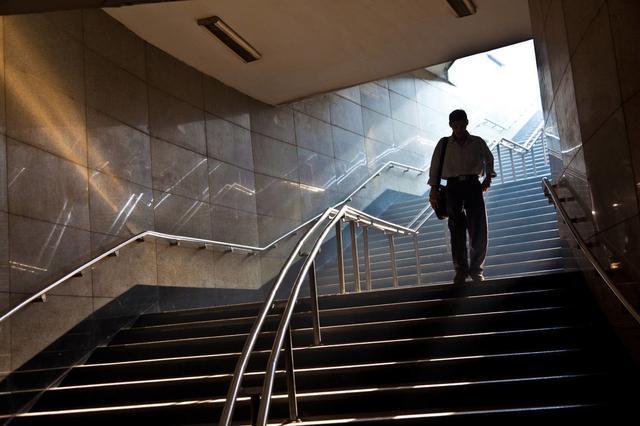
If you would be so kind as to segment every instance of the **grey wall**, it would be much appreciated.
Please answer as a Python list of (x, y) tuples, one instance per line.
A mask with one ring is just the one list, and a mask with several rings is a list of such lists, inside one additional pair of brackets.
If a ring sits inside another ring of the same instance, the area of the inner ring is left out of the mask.
[[(603, 243), (624, 260), (624, 268), (637, 274), (640, 257), (640, 220), (639, 216), (640, 162), (640, 28), (640, 2), (633, 0), (529, 0), (545, 120), (546, 139), (551, 149), (554, 179), (564, 176), (569, 185), (578, 195), (578, 203), (568, 205), (574, 215), (587, 213), (593, 220), (579, 227), (582, 236), (589, 241)], [(632, 298), (638, 298), (637, 286), (622, 285), (623, 290)], [(608, 252), (597, 251), (604, 263), (608, 260)]]
[[(0, 76), (0, 305), (2, 311), (44, 287), (56, 275), (125, 238), (146, 229), (262, 246), (347, 194), (368, 175), (390, 159), (425, 168), (436, 140), (448, 132), (446, 116), (451, 107), (464, 106), (450, 87), (426, 72), (411, 73), (319, 96), (282, 107), (271, 107), (253, 100), (191, 68), (141, 40), (100, 10), (90, 10), (0, 17)], [(175, 247), (149, 241), (128, 249), (125, 255), (107, 261), (51, 292), (48, 303), (32, 305), (0, 326), (0, 375), (16, 368), (73, 325), (136, 284), (221, 288), (257, 288), (277, 272), (292, 242), (264, 256), (247, 256)], [(423, 176), (408, 185), (405, 177), (394, 180), (406, 190), (425, 191)]]

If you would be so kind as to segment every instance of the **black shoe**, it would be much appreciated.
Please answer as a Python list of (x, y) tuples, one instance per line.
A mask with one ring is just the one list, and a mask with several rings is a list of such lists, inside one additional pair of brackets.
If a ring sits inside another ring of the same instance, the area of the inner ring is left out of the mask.
[(473, 282), (475, 283), (479, 283), (484, 281), (485, 279), (482, 273), (472, 273), (474, 274), (470, 274), (470, 276)]
[(453, 282), (455, 284), (464, 284), (466, 279), (468, 275), (466, 272), (456, 272)]

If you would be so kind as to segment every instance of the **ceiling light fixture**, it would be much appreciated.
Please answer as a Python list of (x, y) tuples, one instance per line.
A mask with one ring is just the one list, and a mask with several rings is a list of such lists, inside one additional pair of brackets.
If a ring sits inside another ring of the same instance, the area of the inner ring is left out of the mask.
[(221, 19), (217, 16), (200, 19), (196, 23), (207, 30), (240, 57), (244, 61), (248, 63), (255, 61), (261, 58), (261, 54)]
[(465, 17), (476, 13), (476, 8), (472, 0), (446, 0), (450, 8), (455, 15), (459, 18)]

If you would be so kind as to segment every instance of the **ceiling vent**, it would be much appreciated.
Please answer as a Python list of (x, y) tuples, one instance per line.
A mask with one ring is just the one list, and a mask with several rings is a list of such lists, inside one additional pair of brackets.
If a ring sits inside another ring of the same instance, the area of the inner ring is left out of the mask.
[(446, 0), (449, 6), (455, 15), (459, 18), (469, 16), (476, 13), (476, 8), (472, 0)]
[(244, 61), (248, 63), (255, 61), (261, 58), (261, 54), (255, 49), (236, 32), (217, 16), (200, 19), (196, 23), (207, 30), (234, 52)]

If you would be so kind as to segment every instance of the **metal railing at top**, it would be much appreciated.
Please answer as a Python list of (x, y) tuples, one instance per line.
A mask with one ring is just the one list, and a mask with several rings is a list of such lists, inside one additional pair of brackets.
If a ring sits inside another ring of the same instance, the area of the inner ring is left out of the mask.
[[(323, 214), (321, 213), (282, 235), (270, 243), (262, 247), (232, 243), (220, 241), (174, 235), (152, 231), (145, 231), (134, 236), (83, 263), (34, 294), (18, 304), (0, 316), (0, 323), (31, 303), (46, 300), (46, 295), (61, 284), (75, 277), (81, 276), (82, 271), (110, 256), (116, 255), (120, 250), (129, 245), (146, 237), (151, 237), (166, 240), (175, 244), (184, 243), (198, 245), (203, 248), (216, 248), (228, 251), (239, 251), (254, 254), (266, 251), (274, 248), (282, 241), (297, 234), (301, 230), (319, 218)], [(348, 202), (370, 182), (380, 176), (385, 172), (395, 168), (400, 169), (405, 172), (414, 171), (419, 176), (429, 171), (392, 161), (388, 161), (362, 183), (346, 197), (331, 208), (338, 208)]]
[(640, 315), (633, 305), (629, 302), (619, 290), (589, 248), (589, 247), (575, 227), (574, 221), (569, 215), (567, 211), (564, 207), (561, 199), (557, 194), (554, 185), (546, 178), (542, 178), (544, 192), (549, 196), (577, 244), (585, 257), (600, 276), (608, 288), (618, 300), (620, 303), (636, 322), (640, 326)]
[[(416, 273), (420, 277), (420, 260), (417, 239), (418, 232), (408, 228), (385, 221), (345, 205), (338, 210), (329, 207), (299, 241), (282, 268), (271, 291), (259, 312), (236, 365), (219, 424), (223, 426), (227, 426), (231, 423), (236, 402), (241, 390), (241, 384), (249, 359), (267, 316), (272, 307), (277, 293), (291, 267), (299, 256), (304, 256), (305, 260), (290, 291), (290, 295), (279, 322), (266, 370), (265, 380), (261, 391), (245, 390), (251, 396), (253, 401), (260, 401), (257, 417), (253, 424), (266, 425), (272, 395), (277, 363), (284, 345), (285, 349), (285, 365), (290, 418), (293, 422), (298, 419), (297, 401), (290, 321), (304, 281), (308, 275), (310, 287), (311, 313), (314, 333), (314, 345), (320, 345), (322, 341), (315, 270), (315, 259), (323, 242), (331, 230), (335, 229), (340, 292), (345, 293), (344, 261), (342, 241), (342, 222), (348, 222), (350, 230), (354, 277), (356, 292), (360, 287), (359, 269), (355, 227), (359, 226), (363, 228), (366, 290), (371, 290), (371, 283), (368, 244), (368, 229), (376, 229), (385, 233), (388, 238), (390, 251), (394, 288), (398, 287), (395, 257), (394, 235), (413, 235), (416, 254)], [(311, 248), (306, 252), (302, 251), (303, 246), (312, 239)]]
[[(516, 181), (530, 177), (537, 176), (538, 172), (535, 151), (533, 147), (538, 140), (542, 143), (544, 164), (548, 164), (546, 148), (546, 144), (542, 135), (543, 129), (539, 125), (523, 145), (519, 143), (508, 139), (502, 138), (491, 143), (488, 146), (490, 150), (496, 149), (497, 157), (495, 160), (499, 178), (501, 183), (505, 183), (505, 178), (507, 178), (507, 174), (505, 170), (505, 161), (503, 158), (505, 149), (509, 158), (511, 181)], [(521, 164), (521, 176), (516, 171), (516, 155), (520, 156)], [(531, 158), (531, 165), (533, 170), (529, 170), (526, 159), (527, 153)]]

